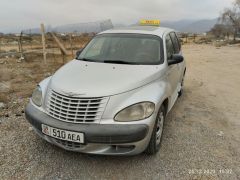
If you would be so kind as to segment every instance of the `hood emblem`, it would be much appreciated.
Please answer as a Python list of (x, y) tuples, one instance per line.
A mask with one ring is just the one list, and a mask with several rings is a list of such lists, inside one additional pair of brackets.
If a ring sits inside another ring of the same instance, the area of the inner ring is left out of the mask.
[(67, 92), (63, 92), (64, 94), (71, 97), (78, 96), (85, 95), (85, 93), (79, 94), (80, 93)]

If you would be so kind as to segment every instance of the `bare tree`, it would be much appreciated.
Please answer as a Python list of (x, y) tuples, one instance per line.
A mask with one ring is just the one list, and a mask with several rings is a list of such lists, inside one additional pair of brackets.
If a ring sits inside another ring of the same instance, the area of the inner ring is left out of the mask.
[(234, 4), (233, 2), (233, 6), (234, 7), (225, 9), (221, 15), (220, 19), (223, 24), (227, 25), (231, 25), (233, 29), (234, 41), (236, 38), (236, 37), (240, 30), (240, 0), (235, 0)]
[(223, 35), (224, 33), (224, 31), (225, 29), (223, 24), (215, 24), (215, 25), (210, 31), (210, 33), (214, 35), (216, 38), (219, 38), (225, 35)]
[(233, 29), (231, 25), (221, 24), (215, 24), (215, 26), (208, 32), (211, 33), (213, 35), (217, 38), (223, 38), (227, 37), (228, 40), (230, 38), (228, 37), (232, 34), (234, 34), (234, 33)]

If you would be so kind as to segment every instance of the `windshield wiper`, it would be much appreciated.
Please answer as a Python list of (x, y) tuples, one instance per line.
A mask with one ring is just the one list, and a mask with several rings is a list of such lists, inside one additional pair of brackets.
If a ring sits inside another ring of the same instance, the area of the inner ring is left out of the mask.
[(87, 58), (81, 58), (76, 60), (88, 61), (92, 62), (96, 62), (96, 60)]
[(120, 64), (137, 64), (133, 62), (129, 62), (120, 60), (110, 60), (100, 61), (92, 59), (86, 58), (79, 58), (81, 59), (77, 59), (79, 60), (93, 62), (107, 63)]
[(124, 61), (120, 60), (105, 60), (104, 63), (109, 63), (122, 64), (135, 64), (137, 63)]

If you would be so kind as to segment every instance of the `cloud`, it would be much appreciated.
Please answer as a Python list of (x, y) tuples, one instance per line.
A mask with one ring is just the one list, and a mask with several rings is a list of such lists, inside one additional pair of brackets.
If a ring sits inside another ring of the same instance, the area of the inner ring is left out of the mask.
[(129, 24), (134, 23), (138, 20), (144, 18), (157, 18), (163, 20), (172, 20), (187, 19), (216, 18), (224, 7), (229, 7), (233, 0), (203, 0), (199, 1), (189, 0), (170, 0), (166, 1), (154, 0), (117, 0), (67, 0), (20, 0), (1, 0), (0, 13), (0, 31), (19, 30), (23, 28), (37, 27), (42, 21), (46, 24), (57, 25), (84, 22), (88, 22), (110, 18), (115, 23), (125, 23)]

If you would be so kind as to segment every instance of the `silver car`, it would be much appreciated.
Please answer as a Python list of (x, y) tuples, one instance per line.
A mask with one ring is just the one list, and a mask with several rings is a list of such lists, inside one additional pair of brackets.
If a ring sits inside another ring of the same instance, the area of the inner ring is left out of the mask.
[(25, 112), (26, 118), (31, 124), (38, 135), (47, 141), (60, 147), (67, 150), (93, 154), (112, 155), (133, 155), (141, 153), (145, 151), (149, 154), (155, 154), (160, 148), (164, 122), (166, 116), (173, 106), (179, 95), (181, 95), (183, 88), (184, 77), (186, 70), (185, 62), (181, 50), (181, 46), (174, 30), (166, 28), (149, 26), (138, 26), (119, 29), (113, 29), (100, 33), (89, 42), (83, 50), (77, 53), (77, 57), (62, 67), (52, 76), (40, 82), (34, 91)]

